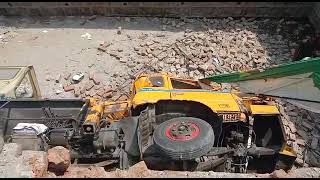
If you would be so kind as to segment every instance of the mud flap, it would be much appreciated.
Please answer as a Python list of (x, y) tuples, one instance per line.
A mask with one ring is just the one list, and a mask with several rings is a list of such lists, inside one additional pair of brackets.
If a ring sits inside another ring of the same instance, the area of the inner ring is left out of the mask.
[(131, 156), (140, 156), (139, 148), (138, 143), (137, 126), (138, 128), (138, 117), (128, 117), (130, 118), (121, 119), (123, 120), (119, 121), (119, 125), (123, 131), (124, 133), (124, 140), (126, 143), (124, 148), (126, 153)]
[(152, 137), (150, 136), (153, 130), (153, 126), (155, 125), (155, 106), (153, 105), (149, 105), (146, 109), (142, 111), (138, 119), (138, 127), (137, 134), (139, 147), (140, 153), (140, 159), (143, 160), (143, 155), (144, 153), (153, 143)]

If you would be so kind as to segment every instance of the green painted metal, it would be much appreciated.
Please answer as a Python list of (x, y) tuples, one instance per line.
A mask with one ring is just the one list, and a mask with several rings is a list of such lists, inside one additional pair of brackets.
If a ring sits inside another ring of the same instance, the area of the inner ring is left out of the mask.
[(217, 75), (212, 76), (201, 79), (199, 80), (207, 80), (219, 83), (228, 83), (241, 81), (258, 79), (273, 78), (277, 78), (295, 75), (307, 73), (313, 72), (312, 73), (309, 78), (312, 78), (314, 83), (316, 87), (320, 89), (320, 57), (316, 57), (318, 58), (313, 58), (305, 59), (295, 62), (288, 63), (274, 66), (263, 70), (252, 70), (243, 72), (239, 72), (227, 74)]

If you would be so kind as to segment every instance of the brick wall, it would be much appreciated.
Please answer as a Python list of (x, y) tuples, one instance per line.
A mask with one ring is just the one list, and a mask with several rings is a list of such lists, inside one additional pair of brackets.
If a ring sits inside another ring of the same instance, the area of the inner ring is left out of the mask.
[(309, 17), (310, 20), (314, 25), (316, 29), (320, 30), (320, 2), (310, 2), (0, 2), (0, 15), (10, 15), (49, 16), (65, 16), (88, 15), (121, 16), (149, 16), (172, 17), (230, 17), (292, 17), (296, 18), (303, 17)]
[(312, 7), (312, 3), (296, 2), (235, 2), (0, 2), (0, 15), (24, 15), (39, 16), (62, 15), (94, 15), (92, 14), (111, 16), (161, 16), (178, 17), (182, 16), (191, 17), (229, 17), (227, 16), (238, 17), (242, 16), (249, 17), (306, 17), (309, 11)]

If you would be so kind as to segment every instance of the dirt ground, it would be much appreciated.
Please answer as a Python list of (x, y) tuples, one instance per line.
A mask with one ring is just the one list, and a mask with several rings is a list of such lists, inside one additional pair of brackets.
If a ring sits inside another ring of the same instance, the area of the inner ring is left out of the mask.
[[(132, 47), (138, 45), (137, 37), (144, 34), (154, 35), (158, 33), (165, 33), (164, 41), (173, 41), (177, 38), (183, 36), (183, 30), (177, 31), (161, 31), (160, 22), (151, 21), (146, 18), (138, 18), (129, 22), (122, 18), (99, 18), (89, 22), (82, 26), (80, 24), (86, 19), (77, 17), (55, 18), (45, 18), (45, 20), (26, 18), (16, 18), (0, 17), (0, 23), (5, 25), (0, 28), (1, 32), (12, 31), (14, 37), (4, 44), (0, 44), (0, 65), (7, 65), (11, 66), (22, 65), (34, 65), (43, 97), (52, 98), (73, 98), (72, 93), (55, 94), (55, 89), (61, 88), (59, 85), (46, 81), (44, 77), (48, 74), (53, 78), (58, 74), (62, 74), (67, 71), (72, 73), (94, 71), (101, 74), (104, 78), (104, 82), (108, 82), (109, 74), (125, 71), (126, 67), (116, 60), (107, 54), (97, 55), (97, 48), (100, 42), (104, 41), (113, 43), (115, 49), (122, 48), (124, 52), (132, 53)], [(90, 40), (80, 37), (86, 33), (90, 33), (93, 39)], [(117, 31), (117, 27), (122, 27), (122, 34), (118, 36)], [(128, 40), (129, 35), (133, 40)], [(196, 27), (196, 24), (191, 25)]]

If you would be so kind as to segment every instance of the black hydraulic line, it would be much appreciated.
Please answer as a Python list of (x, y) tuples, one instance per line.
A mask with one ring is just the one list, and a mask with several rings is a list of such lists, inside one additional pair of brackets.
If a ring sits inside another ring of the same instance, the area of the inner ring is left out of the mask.
[(0, 109), (7, 105), (7, 104), (11, 102), (12, 101), (7, 101), (7, 102), (3, 104), (0, 108)]

